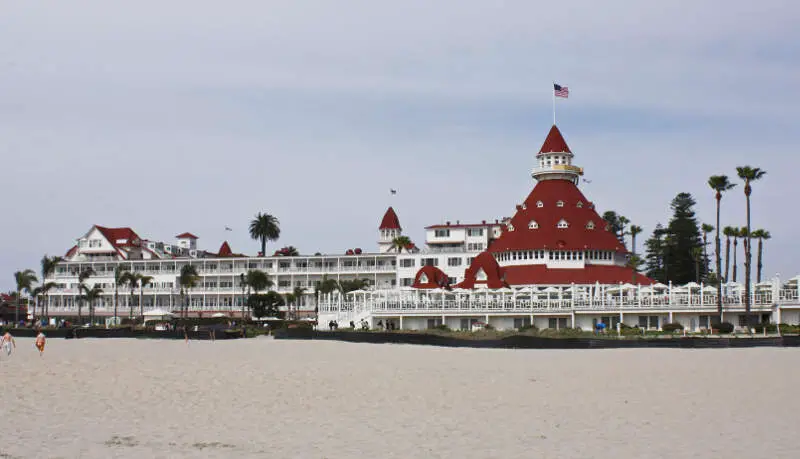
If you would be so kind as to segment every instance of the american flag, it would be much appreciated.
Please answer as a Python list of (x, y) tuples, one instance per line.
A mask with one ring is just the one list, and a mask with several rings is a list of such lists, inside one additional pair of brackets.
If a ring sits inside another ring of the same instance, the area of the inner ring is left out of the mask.
[(567, 86), (561, 86), (557, 84), (554, 84), (554, 89), (556, 98), (557, 97), (568, 98), (569, 94), (569, 90)]

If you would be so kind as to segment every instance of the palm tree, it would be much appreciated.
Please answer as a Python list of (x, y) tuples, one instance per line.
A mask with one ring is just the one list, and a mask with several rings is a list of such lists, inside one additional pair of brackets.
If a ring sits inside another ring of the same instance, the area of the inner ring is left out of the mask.
[(750, 284), (751, 278), (751, 263), (752, 259), (751, 248), (751, 224), (750, 197), (752, 193), (752, 182), (759, 180), (766, 174), (766, 171), (749, 166), (737, 167), (737, 175), (745, 182), (744, 191), (746, 199), (746, 224), (745, 263), (745, 313), (750, 321), (750, 309), (751, 303), (750, 294), (751, 288)]
[(241, 272), (240, 277), (240, 286), (242, 290), (242, 319), (244, 321), (246, 304), (247, 304), (246, 291), (249, 287), (247, 283), (247, 279), (245, 274)]
[(632, 253), (635, 257), (636, 255), (636, 241), (637, 235), (641, 233), (643, 231), (642, 227), (635, 225), (631, 225), (629, 229), (629, 234), (631, 235), (632, 249)]
[(192, 288), (196, 287), (200, 277), (195, 267), (189, 263), (181, 267), (179, 279), (179, 283), (181, 287), (180, 293), (181, 297), (181, 303), (184, 314), (183, 315), (185, 318), (188, 314), (188, 306), (185, 301), (185, 298), (189, 295)]
[(127, 284), (131, 279), (131, 273), (128, 268), (120, 265), (117, 265), (114, 269), (114, 319), (116, 322), (118, 315), (118, 306), (119, 286)]
[(394, 238), (391, 243), (389, 250), (393, 250), (393, 249), (397, 251), (397, 253), (402, 253), (403, 249), (408, 250), (408, 247), (412, 245), (412, 242), (408, 236), (402, 236), (402, 235)]
[(762, 271), (763, 241), (771, 239), (771, 234), (767, 231), (763, 229), (753, 230), (751, 237), (758, 239), (757, 269), (757, 283), (761, 283)]
[[(260, 291), (270, 288), (273, 284), (266, 272), (257, 269), (255, 270), (248, 270), (245, 276), (245, 283), (249, 289), (252, 289), (255, 295), (258, 295)], [(244, 322), (245, 315), (245, 311), (243, 307), (243, 314), (242, 319)]]
[(733, 237), (733, 258), (732, 265), (733, 263), (732, 272), (732, 281), (735, 282), (737, 281), (737, 262), (738, 242), (738, 238), (742, 236), (742, 228), (735, 227)]
[(261, 244), (261, 252), (262, 256), (266, 256), (266, 241), (274, 241), (278, 239), (280, 235), (279, 219), (269, 214), (263, 214), (259, 212), (251, 222), (250, 224), (249, 231), (251, 238), (255, 240), (260, 240)]
[[(141, 273), (128, 271), (125, 271), (123, 275), (121, 280), (122, 284), (127, 286), (130, 292), (129, 301), (129, 319), (132, 319), (134, 315), (134, 294), (136, 289), (140, 287), (140, 280), (144, 277)], [(115, 318), (116, 316), (116, 310), (115, 312)]]
[(21, 297), (23, 291), (30, 292), (34, 283), (38, 282), (36, 275), (32, 269), (26, 269), (22, 271), (18, 271), (14, 273), (15, 283), (16, 281), (17, 303), (15, 313), (15, 324), (19, 324), (19, 311), (21, 307)]
[(90, 266), (81, 271), (78, 276), (78, 295), (77, 299), (78, 307), (78, 313), (79, 323), (82, 323), (82, 319), (81, 310), (83, 299), (81, 292), (87, 288), (85, 282), (88, 278), (95, 274), (94, 270)]
[(727, 226), (723, 228), (723, 233), (726, 238), (725, 263), (725, 270), (724, 281), (727, 283), (729, 280), (730, 256), (731, 238), (734, 237), (735, 238), (737, 233), (736, 228), (731, 226)]
[(143, 308), (143, 290), (146, 286), (151, 284), (154, 279), (152, 276), (142, 275), (139, 279), (139, 297), (140, 315), (142, 318), (144, 313)]
[[(38, 286), (31, 290), (30, 295), (37, 300), (34, 304), (34, 308), (38, 302), (39, 297), (46, 298), (50, 289), (57, 288), (57, 284), (54, 282), (48, 282), (44, 284), (39, 286)], [(35, 318), (36, 314), (35, 309), (34, 309), (32, 314)], [(41, 307), (43, 310), (44, 306)]]
[[(285, 295), (285, 302), (287, 305), (287, 309), (291, 314), (291, 306), (294, 305), (295, 307), (295, 312), (296, 314), (298, 304), (302, 297), (306, 289), (298, 286), (294, 288), (293, 292), (289, 293)], [(290, 319), (295, 317), (290, 314)]]
[[(720, 220), (721, 208), (721, 201), (723, 193), (728, 191), (735, 187), (735, 184), (730, 182), (729, 178), (725, 175), (714, 175), (709, 178), (708, 185), (715, 191), (716, 207), (716, 236), (715, 240), (716, 262), (716, 268), (718, 281), (717, 292), (718, 314), (722, 317), (722, 280), (721, 275), (722, 271), (721, 260)], [(730, 241), (728, 233), (725, 233), (727, 240), (727, 247), (726, 252), (729, 253)], [(726, 257), (725, 281), (727, 282), (728, 270)], [(727, 230), (729, 226), (724, 229)]]
[(93, 323), (94, 317), (94, 303), (102, 294), (104, 290), (95, 284), (91, 289), (85, 285), (81, 285), (82, 291), (85, 292), (81, 295), (82, 299), (88, 303), (89, 307), (90, 324)]
[[(64, 260), (59, 256), (49, 257), (45, 254), (41, 260), (41, 269), (42, 281), (47, 286), (46, 279), (53, 274), (57, 266), (57, 264)], [(49, 324), (49, 302), (48, 300), (49, 290), (56, 287), (54, 283), (52, 288), (43, 289), (42, 295), (43, 294), (44, 307), (45, 311), (44, 316)]]

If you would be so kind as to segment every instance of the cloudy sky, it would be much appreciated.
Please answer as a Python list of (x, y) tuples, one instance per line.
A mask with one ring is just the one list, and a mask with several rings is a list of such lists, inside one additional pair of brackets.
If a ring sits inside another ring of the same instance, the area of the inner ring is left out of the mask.
[[(0, 167), (2, 171), (0, 289), (13, 289), (13, 271), (34, 268), (43, 254), (63, 254), (92, 224), (133, 227), (142, 237), (168, 241), (183, 230), (198, 234), (201, 247), (215, 251), (228, 238), (234, 250), (254, 254), (259, 246), (246, 233), (247, 222), (260, 210), (279, 217), (283, 234), (277, 245), (294, 245), (304, 253), (338, 253), (353, 247), (375, 250), (377, 225), (388, 204), (395, 206), (406, 233), (421, 243), (424, 226), (449, 220), (476, 221), (511, 215), (533, 186), (529, 170), (552, 121), (552, 80), (570, 86), (570, 99), (558, 103), (558, 124), (591, 183), (581, 187), (600, 210), (617, 210), (650, 233), (655, 224), (669, 220), (669, 200), (682, 190), (697, 196), (699, 218), (712, 222), (714, 201), (705, 181), (710, 174), (735, 174), (736, 165), (751, 164), (769, 171), (752, 195), (753, 226), (769, 229), (774, 237), (766, 246), (765, 273), (789, 278), (800, 272), (794, 235), (800, 220), (794, 205), (800, 162), (800, 89), (800, 6), (791, 0), (630, 2), (617, 0), (548, 2), (484, 0), (326, 1), (68, 1), (4, 1), (0, 7)], [(723, 201), (723, 222), (729, 225), (744, 225), (744, 200), (740, 187)]]

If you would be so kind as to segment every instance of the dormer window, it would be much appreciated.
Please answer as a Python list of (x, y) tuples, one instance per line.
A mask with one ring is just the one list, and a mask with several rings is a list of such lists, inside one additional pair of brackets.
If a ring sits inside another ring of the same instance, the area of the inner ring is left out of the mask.
[(539, 227), (538, 223), (534, 220), (531, 220), (529, 223), (528, 228), (531, 229), (538, 229)]
[(507, 226), (507, 228), (509, 232), (513, 232), (514, 231), (514, 227), (510, 222)]
[(557, 206), (558, 207), (564, 207), (564, 202), (560, 200), (559, 201), (558, 200), (556, 204)]
[(487, 280), (487, 276), (484, 270), (482, 269), (483, 268), (479, 269), (475, 276), (477, 281), (485, 281)]
[(527, 207), (525, 203), (524, 202), (521, 206), (521, 207), (524, 211)]
[(426, 274), (422, 273), (419, 278), (419, 282), (422, 284), (428, 283), (428, 279)]
[(594, 230), (595, 229), (595, 225), (593, 221), (589, 221), (586, 225), (586, 229), (590, 230)]
[(583, 206), (583, 204), (580, 200), (576, 205), (577, 208), (582, 208)]
[(537, 208), (543, 208), (544, 206), (544, 205), (542, 201), (537, 201), (536, 206), (537, 204)]
[(610, 231), (611, 228), (610, 225), (606, 225), (604, 228), (605, 231)]
[(557, 228), (561, 229), (565, 229), (569, 227), (569, 225), (567, 221), (563, 219), (559, 221), (557, 225)]

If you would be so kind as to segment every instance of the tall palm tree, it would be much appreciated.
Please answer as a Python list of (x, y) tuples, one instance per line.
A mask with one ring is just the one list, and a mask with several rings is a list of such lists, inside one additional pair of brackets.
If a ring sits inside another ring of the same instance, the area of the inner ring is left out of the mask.
[[(273, 283), (266, 272), (257, 269), (255, 270), (248, 270), (245, 276), (245, 282), (249, 291), (251, 288), (255, 295), (258, 295), (260, 291), (265, 290), (272, 287)], [(245, 309), (243, 308), (242, 320), (245, 321)]]
[(737, 262), (738, 242), (739, 238), (743, 235), (742, 229), (744, 228), (735, 227), (735, 232), (733, 235), (733, 244), (732, 277), (732, 281), (737, 283)]
[(131, 273), (128, 269), (128, 267), (117, 265), (114, 269), (114, 319), (116, 322), (118, 315), (119, 289), (120, 285), (125, 286), (131, 279)]
[(695, 267), (696, 281), (694, 282), (700, 283), (700, 272), (701, 274), (700, 267), (701, 261), (704, 255), (704, 249), (699, 247), (693, 247), (692, 250), (692, 257), (695, 263)]
[(759, 180), (766, 174), (766, 171), (746, 165), (748, 166), (737, 167), (737, 173), (740, 179), (745, 182), (744, 191), (746, 199), (746, 228), (745, 259), (745, 313), (750, 321), (750, 313), (751, 301), (750, 297), (751, 285), (751, 263), (752, 259), (751, 246), (751, 214), (750, 197), (752, 193), (752, 182)]
[(87, 288), (85, 282), (89, 278), (95, 274), (94, 270), (90, 267), (84, 269), (79, 273), (78, 278), (78, 295), (77, 299), (78, 307), (78, 313), (79, 323), (82, 323), (82, 315), (81, 313), (82, 309), (82, 305), (84, 298), (81, 293)]
[(16, 301), (17, 303), (15, 311), (15, 324), (19, 324), (19, 311), (21, 307), (22, 292), (24, 291), (30, 293), (33, 286), (38, 280), (34, 271), (30, 269), (24, 269), (26, 270), (14, 272), (17, 296)]
[(407, 236), (402, 236), (402, 235), (394, 238), (391, 243), (389, 250), (396, 250), (399, 255), (404, 250), (408, 250), (408, 248), (412, 243), (411, 239)]
[[(728, 191), (735, 187), (735, 184), (730, 182), (729, 178), (725, 175), (714, 175), (709, 178), (708, 185), (715, 191), (716, 207), (716, 235), (715, 240), (716, 262), (716, 268), (718, 281), (717, 290), (717, 298), (718, 314), (722, 317), (722, 283), (723, 281), (721, 275), (722, 271), (721, 260), (720, 222), (721, 206), (721, 201), (723, 193)], [(727, 281), (728, 270), (726, 260), (725, 281)], [(730, 242), (729, 237), (726, 251), (729, 252)], [(727, 232), (725, 235), (728, 236)]]
[(292, 292), (285, 295), (285, 302), (287, 306), (287, 310), (290, 314), (290, 318), (297, 318), (292, 313), (291, 309), (293, 304), (295, 308), (294, 313), (296, 314), (298, 307), (299, 303), (301, 300), (306, 289), (298, 286), (297, 285)]
[(266, 256), (266, 241), (274, 241), (278, 239), (280, 235), (279, 219), (269, 214), (263, 214), (259, 212), (250, 223), (249, 229), (249, 233), (252, 239), (261, 241), (261, 252), (262, 256)]
[[(140, 272), (125, 271), (122, 276), (121, 283), (129, 288), (129, 292), (130, 292), (128, 304), (129, 308), (129, 319), (133, 320), (134, 312), (134, 294), (136, 289), (140, 287), (140, 280), (144, 277)], [(115, 318), (116, 316), (116, 310), (115, 312)]]
[[(53, 274), (57, 266), (57, 264), (64, 260), (59, 256), (49, 257), (45, 254), (41, 260), (41, 268), (42, 282), (47, 284), (46, 279)], [(44, 316), (49, 324), (49, 290), (56, 287), (54, 283), (54, 286), (48, 289), (43, 289), (44, 312)]]
[(757, 229), (752, 232), (751, 237), (758, 240), (757, 268), (757, 283), (761, 283), (763, 264), (762, 266), (763, 246), (763, 241), (771, 239), (771, 234), (767, 231), (763, 229)]
[(143, 319), (144, 310), (143, 312), (143, 289), (148, 285), (152, 284), (154, 279), (152, 276), (142, 275), (139, 279), (139, 299), (140, 315)]
[(85, 285), (81, 285), (83, 293), (81, 296), (84, 301), (88, 304), (89, 310), (90, 324), (92, 324), (94, 319), (94, 307), (96, 300), (100, 298), (104, 290), (97, 285), (95, 285), (91, 288)]
[[(32, 289), (30, 292), (31, 297), (35, 299), (34, 305), (34, 309), (32, 315), (35, 319), (36, 315), (36, 306), (39, 302), (39, 298), (46, 298), (48, 291), (58, 286), (55, 282), (48, 282)], [(43, 304), (40, 309), (44, 308)]]
[(186, 297), (190, 297), (190, 292), (192, 288), (196, 287), (200, 279), (200, 277), (195, 266), (189, 264), (182, 266), (179, 278), (181, 302), (184, 317), (188, 316), (188, 306), (185, 301)]
[(726, 283), (730, 280), (729, 275), (730, 262), (731, 262), (730, 258), (731, 238), (735, 238), (738, 233), (735, 227), (727, 226), (723, 228), (723, 233), (726, 238), (725, 261), (725, 267), (724, 280)]

